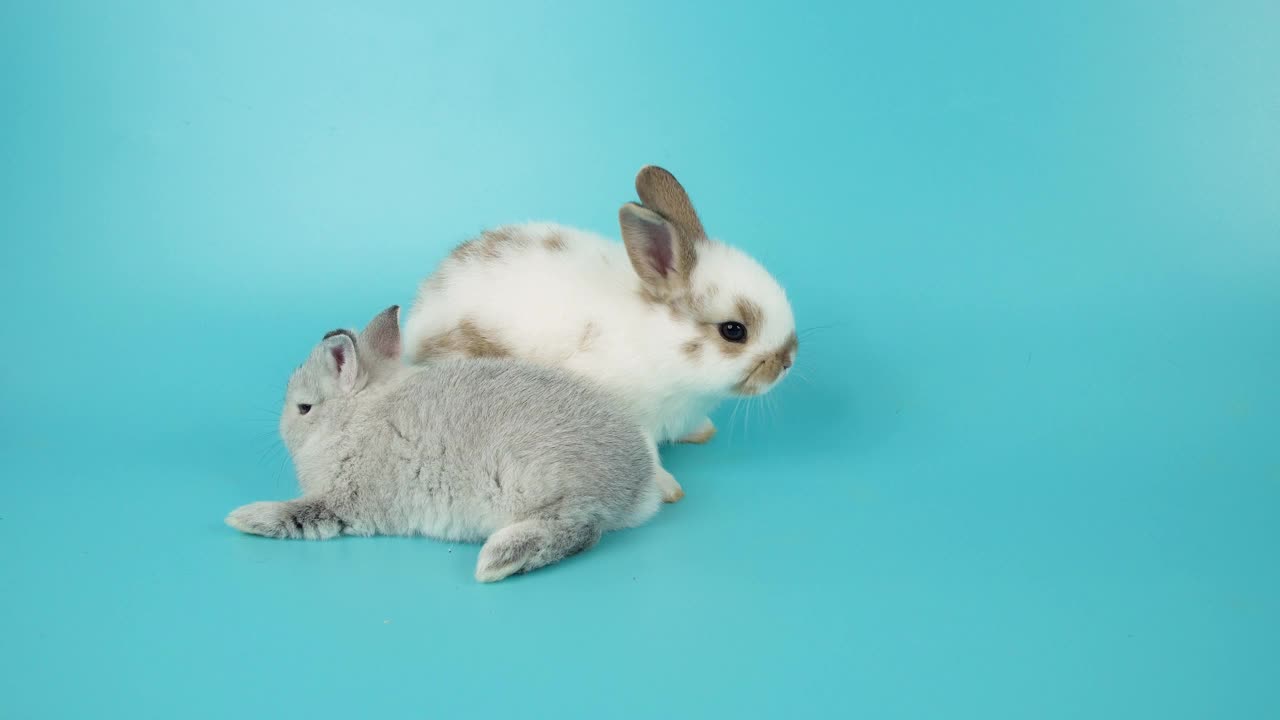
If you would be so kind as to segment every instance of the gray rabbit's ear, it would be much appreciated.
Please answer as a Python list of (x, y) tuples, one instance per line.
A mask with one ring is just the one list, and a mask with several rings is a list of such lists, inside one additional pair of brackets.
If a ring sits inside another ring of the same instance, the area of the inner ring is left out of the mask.
[(349, 393), (355, 389), (359, 371), (359, 367), (354, 336), (349, 330), (337, 330), (327, 334), (321, 344), (324, 351), (325, 365), (330, 375), (335, 381), (342, 392)]
[(373, 352), (386, 359), (399, 360), (401, 352), (401, 336), (398, 322), (399, 306), (393, 305), (375, 316), (364, 329), (361, 334), (360, 342), (364, 349)]
[(637, 193), (644, 206), (660, 214), (672, 224), (686, 241), (692, 243), (706, 239), (706, 234), (702, 224), (686, 191), (671, 173), (661, 167), (650, 165), (641, 169), (637, 175), (635, 183)]
[(633, 267), (649, 292), (659, 299), (666, 300), (678, 295), (688, 289), (690, 275), (696, 258), (690, 241), (685, 240), (674, 226), (658, 213), (634, 203), (626, 203), (618, 213), (624, 243)]

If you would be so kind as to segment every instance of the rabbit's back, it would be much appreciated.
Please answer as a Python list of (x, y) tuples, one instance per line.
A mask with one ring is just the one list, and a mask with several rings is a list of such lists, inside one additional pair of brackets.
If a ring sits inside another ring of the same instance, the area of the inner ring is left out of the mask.
[(415, 512), (427, 525), (418, 530), (431, 535), (463, 539), (491, 532), (534, 509), (559, 502), (566, 512), (587, 516), (606, 529), (634, 525), (651, 515), (657, 506), (654, 476), (658, 462), (639, 425), (614, 397), (584, 380), (565, 372), (511, 360), (453, 358), (416, 369), (378, 399), (367, 417), (384, 417), (404, 443), (405, 469), (395, 473), (403, 487), (395, 492), (412, 500), (400, 514), (407, 523)]
[(650, 435), (664, 440), (681, 434), (709, 408), (704, 398), (683, 394), (679, 389), (690, 370), (690, 357), (681, 348), (701, 332), (663, 306), (647, 301), (622, 244), (591, 233), (558, 225), (535, 223), (489, 231), (458, 248), (422, 285), (405, 327), (405, 355), (413, 363), (427, 363), (443, 358), (509, 357), (578, 373), (606, 388), (622, 400)]
[(415, 363), (445, 357), (511, 356), (558, 366), (571, 354), (601, 350), (589, 346), (599, 332), (586, 333), (588, 325), (599, 325), (632, 303), (639, 288), (622, 246), (597, 235), (554, 224), (533, 223), (490, 230), (458, 247), (422, 285), (404, 331), (406, 356)]

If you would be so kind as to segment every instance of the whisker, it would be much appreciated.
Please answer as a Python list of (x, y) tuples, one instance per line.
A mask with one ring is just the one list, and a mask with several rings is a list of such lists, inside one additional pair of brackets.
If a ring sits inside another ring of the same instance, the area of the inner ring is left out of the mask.
[[(284, 470), (289, 459), (288, 452), (283, 452), (280, 456), (275, 475), (275, 479), (272, 481), (278, 483), (284, 475)], [(287, 478), (283, 478), (287, 481)]]
[(832, 329), (844, 326), (848, 324), (847, 322), (840, 322), (838, 323), (833, 323), (822, 325), (810, 326), (799, 330), (797, 334), (800, 335), (817, 331), (822, 330)]
[(734, 409), (729, 420), (730, 432), (730, 444), (732, 444), (736, 435), (736, 427), (733, 420), (735, 420), (742, 403), (742, 397), (738, 397), (735, 403)]
[(257, 462), (259, 465), (267, 463), (274, 458), (274, 453), (278, 448), (274, 445), (267, 445), (258, 455)]

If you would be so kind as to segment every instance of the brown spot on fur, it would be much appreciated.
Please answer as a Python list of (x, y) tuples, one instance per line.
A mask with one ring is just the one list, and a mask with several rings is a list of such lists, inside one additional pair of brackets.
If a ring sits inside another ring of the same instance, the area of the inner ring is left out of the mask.
[(484, 231), (478, 236), (459, 245), (451, 254), (450, 258), (460, 262), (466, 262), (472, 260), (495, 260), (501, 257), (506, 249), (513, 247), (519, 247), (525, 245), (526, 239), (518, 234), (513, 227), (505, 226)]
[(472, 320), (464, 319), (454, 329), (423, 339), (419, 346), (416, 360), (420, 361), (448, 356), (481, 357), (503, 357), (512, 355), (511, 351), (492, 334), (484, 332)]
[(682, 349), (684, 353), (692, 358), (696, 358), (700, 356), (702, 351), (703, 343), (703, 339), (693, 339), (683, 344)]
[(482, 331), (472, 322), (464, 319), (457, 328), (463, 349), (468, 355), (475, 357), (499, 357), (511, 355), (510, 350), (503, 345), (492, 336)]
[(797, 333), (793, 332), (777, 353), (780, 358), (794, 359), (794, 355), (798, 352), (798, 338)]
[(420, 362), (444, 356), (450, 353), (450, 347), (444, 341), (448, 334), (441, 334), (439, 335), (423, 338), (416, 349), (413, 358), (413, 362)]
[(793, 332), (786, 341), (777, 349), (761, 356), (758, 361), (738, 383), (732, 392), (742, 395), (755, 395), (760, 394), (775, 382), (786, 368), (793, 362), (795, 354), (798, 350), (798, 338)]
[(758, 330), (763, 320), (763, 312), (759, 305), (743, 297), (737, 297), (735, 304), (735, 309), (737, 313), (739, 321), (746, 325), (749, 333)]
[(563, 251), (566, 247), (563, 237), (557, 232), (553, 232), (543, 238), (542, 242), (545, 248), (550, 251), (555, 252)]

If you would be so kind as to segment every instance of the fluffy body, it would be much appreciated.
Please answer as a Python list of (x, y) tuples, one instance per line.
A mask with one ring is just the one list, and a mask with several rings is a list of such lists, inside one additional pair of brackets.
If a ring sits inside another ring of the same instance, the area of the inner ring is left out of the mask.
[(484, 543), (476, 569), (477, 580), (491, 581), (546, 565), (592, 546), (603, 532), (641, 524), (656, 512), (662, 496), (656, 451), (634, 419), (609, 394), (571, 374), (512, 360), (450, 360), (411, 370), (372, 351), (374, 321), (356, 343), (350, 333), (331, 334), (291, 378), (281, 419), (281, 433), (293, 459), (303, 494), (297, 501), (253, 503), (232, 512), (226, 521), (243, 532), (282, 538), (326, 539), (339, 535), (423, 535), (446, 540)]
[[(493, 229), (459, 247), (422, 285), (405, 327), (406, 357), (420, 364), (447, 357), (510, 356), (587, 376), (624, 400), (653, 442), (706, 441), (715, 432), (707, 414), (727, 396), (761, 394), (774, 387), (794, 360), (797, 346), (793, 314), (782, 287), (758, 262), (736, 248), (706, 237), (682, 187), (665, 171), (649, 166), (637, 177), (637, 189), (646, 205), (627, 204), (620, 211), (623, 243), (586, 231), (549, 223), (530, 223)], [(745, 342), (728, 342), (718, 329), (730, 320), (745, 325), (748, 334)]]

